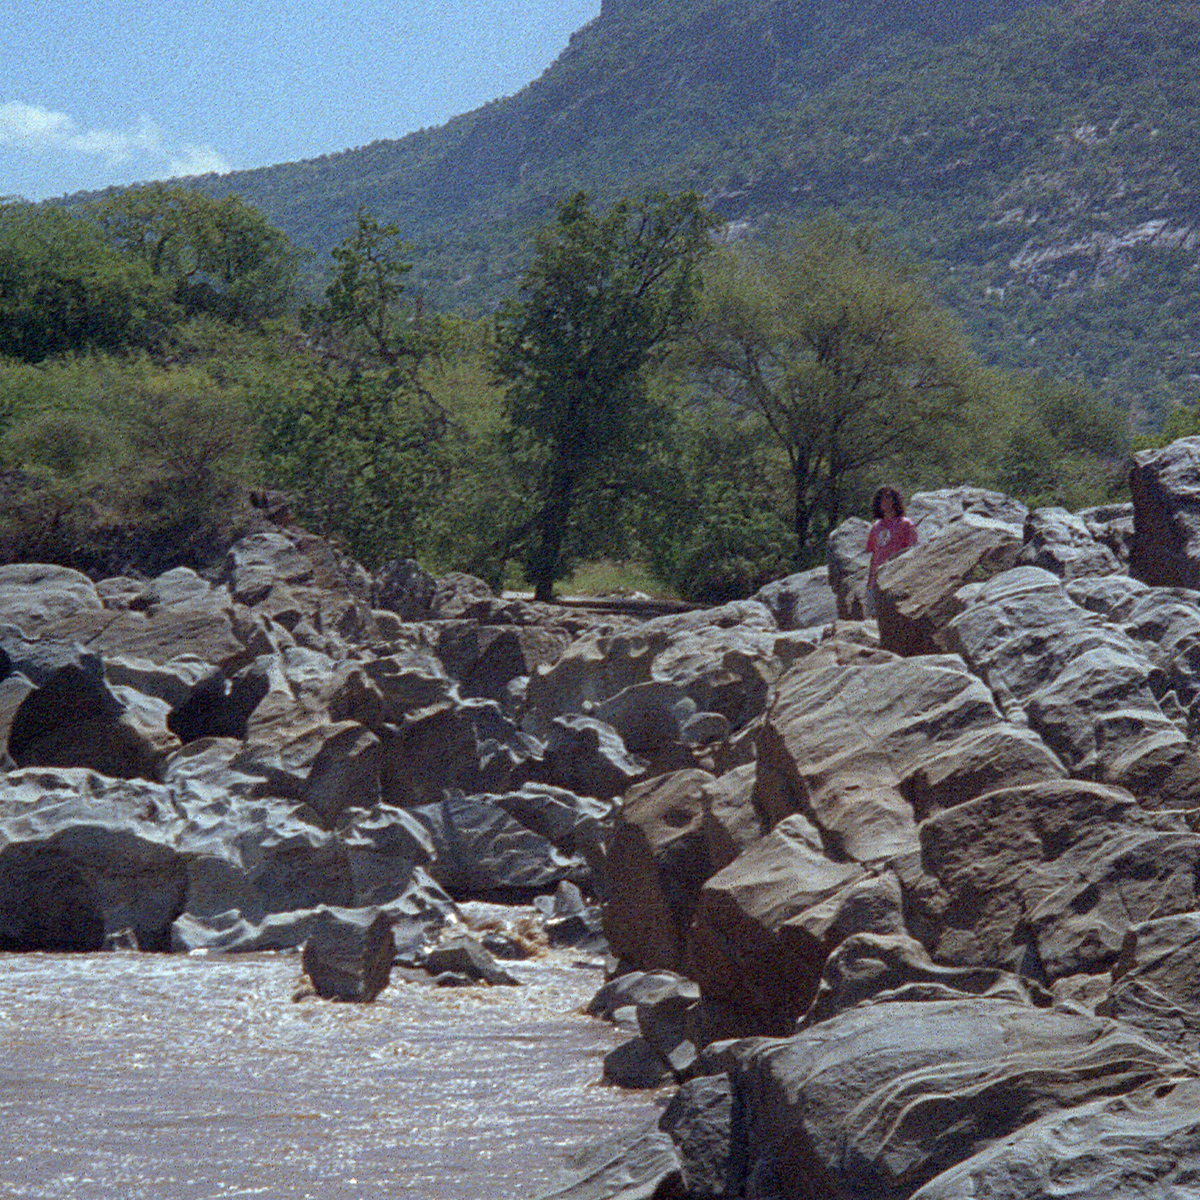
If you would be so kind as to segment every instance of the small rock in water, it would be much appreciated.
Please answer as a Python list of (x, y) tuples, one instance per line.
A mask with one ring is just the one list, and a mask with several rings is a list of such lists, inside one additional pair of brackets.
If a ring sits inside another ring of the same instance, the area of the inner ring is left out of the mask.
[(302, 955), (302, 969), (309, 978), (317, 994), (326, 999), (370, 1003), (387, 986), (395, 953), (395, 944), (388, 915), (378, 912), (368, 921), (366, 917), (370, 910), (328, 910), (321, 913), (316, 927), (305, 943)]
[(445, 973), (464, 976), (469, 980), (485, 982), (491, 985), (519, 985), (520, 981), (503, 970), (481, 944), (470, 937), (461, 936), (452, 939), (427, 954), (424, 966), (430, 974), (439, 977)]
[(128, 927), (120, 930), (111, 932), (105, 935), (103, 949), (107, 951), (136, 951), (140, 949), (136, 933), (134, 929)]

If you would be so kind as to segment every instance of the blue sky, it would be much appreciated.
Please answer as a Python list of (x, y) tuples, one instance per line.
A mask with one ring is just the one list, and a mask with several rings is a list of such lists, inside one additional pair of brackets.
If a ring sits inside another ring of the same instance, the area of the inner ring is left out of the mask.
[(117, 184), (292, 161), (404, 135), (518, 90), (550, 64), (576, 30), (599, 14), (600, 0), (465, 0), (456, 4), (370, 0), (300, 4), (285, 0), (197, 0), (190, 4), (160, 0), (4, 0), (3, 54), (0, 58), (0, 195), (34, 200)]

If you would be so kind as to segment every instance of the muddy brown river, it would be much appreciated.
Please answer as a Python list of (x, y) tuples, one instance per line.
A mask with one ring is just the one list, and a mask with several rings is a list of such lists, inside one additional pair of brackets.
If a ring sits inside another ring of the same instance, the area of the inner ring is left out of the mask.
[(638, 1128), (656, 1116), (663, 1098), (600, 1086), (601, 1057), (625, 1035), (575, 1012), (603, 981), (597, 962), (575, 966), (570, 952), (505, 965), (525, 986), (446, 989), (397, 977), (374, 1004), (362, 1006), (294, 999), (300, 962), (294, 955), (170, 956), (118, 952), (92, 955), (0, 954), (0, 1197), (76, 1200), (225, 1200), (237, 1196), (281, 1200), (393, 1200), (529, 1200), (557, 1180), (567, 1153), (602, 1138)]

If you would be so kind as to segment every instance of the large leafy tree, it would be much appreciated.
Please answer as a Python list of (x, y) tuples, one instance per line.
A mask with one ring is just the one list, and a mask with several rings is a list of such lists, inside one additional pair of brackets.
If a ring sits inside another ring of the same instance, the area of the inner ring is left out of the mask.
[(265, 458), (272, 475), (293, 490), (302, 517), (324, 533), (339, 532), (357, 557), (373, 566), (394, 555), (415, 556), (429, 537), (437, 497), (446, 485), (451, 420), (422, 381), (421, 365), (437, 348), (440, 322), (422, 319), (418, 307), (405, 302), (403, 281), (410, 268), (406, 258), (409, 248), (394, 225), (382, 225), (370, 214), (360, 210), (354, 231), (332, 252), (334, 270), (324, 306), (307, 308), (302, 316), (313, 337), (314, 353), (283, 387), (271, 386), (261, 408)]
[(911, 478), (913, 461), (934, 458), (951, 444), (982, 375), (954, 321), (938, 306), (917, 271), (880, 253), (868, 231), (827, 220), (804, 225), (775, 246), (750, 248), (722, 256), (707, 282), (704, 311), (692, 325), (691, 365), (703, 387), (726, 407), (750, 415), (767, 429), (786, 462), (791, 494), (790, 521), (797, 563), (814, 558), (816, 535), (841, 520), (847, 501), (866, 476), (889, 470)]
[(166, 313), (162, 289), (141, 264), (128, 259), (107, 244), (94, 225), (53, 206), (16, 203), (0, 205), (0, 354), (34, 363), (54, 354), (84, 348), (119, 350), (144, 339)]
[(599, 495), (619, 496), (622, 466), (651, 436), (657, 415), (645, 387), (644, 369), (656, 349), (692, 315), (700, 280), (699, 264), (711, 246), (710, 231), (717, 221), (694, 194), (649, 194), (637, 201), (621, 200), (605, 214), (594, 213), (582, 192), (561, 204), (557, 219), (537, 236), (535, 259), (522, 277), (517, 298), (500, 310), (494, 364), (506, 387), (506, 411), (514, 448), (523, 461), (532, 512), (512, 537), (522, 545), (525, 570), (539, 600), (550, 599), (554, 583), (568, 572), (569, 531), (574, 511)]
[(297, 268), (297, 253), (285, 235), (237, 195), (216, 199), (182, 187), (158, 183), (123, 191), (95, 206), (93, 214), (110, 243), (125, 255), (145, 264), (154, 278), (163, 281), (184, 316), (207, 313), (238, 324), (252, 325), (285, 312), (293, 297)]

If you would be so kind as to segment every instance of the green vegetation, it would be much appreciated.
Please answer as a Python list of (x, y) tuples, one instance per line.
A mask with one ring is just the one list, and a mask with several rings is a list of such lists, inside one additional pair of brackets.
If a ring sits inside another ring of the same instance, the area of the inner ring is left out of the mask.
[(658, 0), (649, 4), (606, 4), (604, 15), (581, 31), (544, 75), (518, 94), (418, 134), (326, 157), (201, 181), (211, 195), (240, 194), (325, 265), (331, 249), (349, 234), (362, 204), (414, 243), (410, 286), (432, 308), (487, 312), (511, 294), (534, 253), (533, 231), (552, 218), (559, 200), (582, 188), (600, 205), (653, 188), (697, 190), (725, 217), (765, 236), (775, 221), (807, 220), (829, 209), (872, 226), (888, 249), (935, 266), (938, 298), (957, 315), (974, 350), (989, 364), (1075, 379), (1131, 413), (1139, 429), (1154, 430), (1171, 407), (1195, 394), (1200, 304), (1195, 222), (1200, 196), (1193, 116), (1200, 96), (1200, 7), (1193, 1), (1108, 0), (1087, 4), (1009, 0), (787, 4), (758, 0)]
[(844, 516), (849, 482), (883, 467), (928, 456), (962, 422), (979, 374), (962, 337), (913, 270), (881, 255), (868, 232), (825, 220), (796, 229), (782, 243), (727, 256), (714, 273), (702, 317), (693, 327), (691, 363), (705, 392), (761, 422), (785, 459), (790, 480), (790, 524), (796, 562), (809, 561), (815, 533), (830, 530)]
[(712, 244), (708, 234), (716, 222), (693, 193), (674, 197), (651, 194), (636, 204), (621, 200), (603, 218), (594, 215), (581, 192), (562, 204), (557, 221), (539, 236), (537, 256), (522, 281), (517, 300), (501, 310), (494, 364), (507, 386), (505, 413), (512, 432), (511, 445), (522, 466), (534, 511), (510, 539), (522, 545), (525, 570), (539, 600), (549, 600), (554, 583), (568, 573), (571, 555), (567, 537), (576, 509), (601, 502), (606, 521), (613, 517), (612, 499), (634, 456), (653, 442), (660, 415), (647, 394), (644, 369), (653, 351), (690, 316), (699, 277), (699, 262)]
[[(5, 273), (0, 279), (0, 403), (0, 559), (60, 561), (100, 575), (212, 564), (250, 520), (250, 489), (283, 489), (298, 522), (339, 541), (368, 568), (407, 555), (435, 570), (463, 569), (549, 597), (555, 583), (610, 588), (587, 562), (639, 564), (608, 579), (711, 603), (746, 595), (780, 573), (821, 560), (826, 533), (886, 479), (908, 491), (970, 481), (1033, 501), (1078, 507), (1111, 499), (1128, 446), (1126, 416), (1080, 385), (986, 366), (970, 349), (921, 270), (890, 253), (867, 229), (830, 217), (782, 230), (768, 247), (745, 241), (714, 252), (711, 217), (694, 194), (649, 194), (599, 210), (577, 193), (543, 232), (515, 299), (489, 322), (434, 311), (408, 289), (413, 252), (397, 228), (362, 210), (333, 254), (323, 303), (281, 311), (296, 258), (285, 239), (247, 206), (153, 188), (80, 215), (22, 205), (0, 211)], [(246, 233), (246, 254), (232, 255), (233, 229)], [(86, 298), (83, 308), (57, 303), (59, 292)]]

